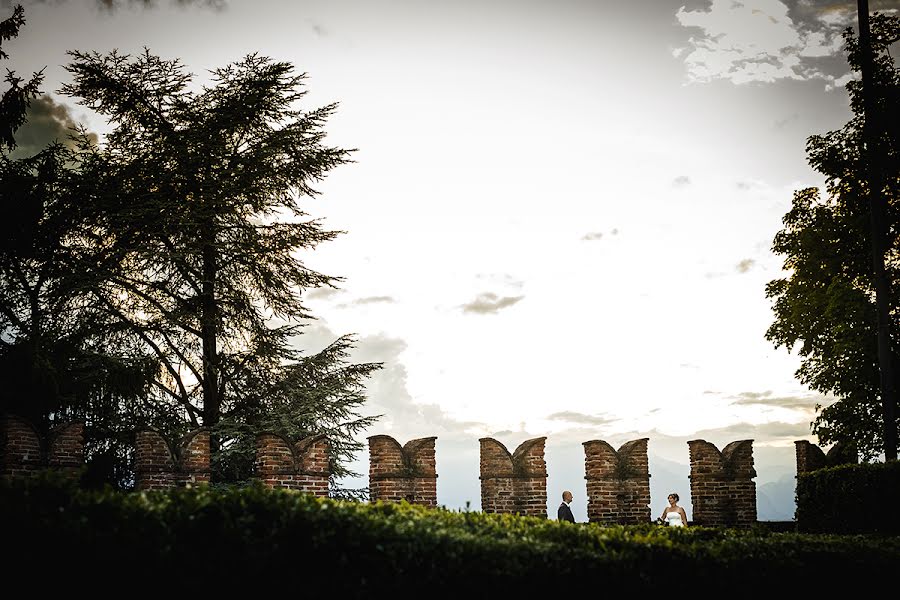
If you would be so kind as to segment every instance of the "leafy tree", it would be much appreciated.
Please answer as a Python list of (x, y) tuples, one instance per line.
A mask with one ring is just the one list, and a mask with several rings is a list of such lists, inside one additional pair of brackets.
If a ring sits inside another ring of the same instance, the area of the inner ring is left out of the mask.
[[(818, 414), (811, 427), (822, 443), (842, 442), (856, 447), (864, 459), (871, 459), (884, 449), (876, 331), (877, 327), (866, 170), (862, 157), (863, 139), (863, 108), (861, 83), (857, 80), (847, 83), (853, 117), (842, 129), (809, 137), (807, 144), (808, 161), (826, 180), (824, 198), (817, 187), (795, 191), (792, 208), (783, 218), (784, 227), (774, 238), (773, 251), (785, 257), (786, 277), (771, 281), (766, 288), (767, 297), (773, 300), (775, 319), (765, 335), (776, 347), (797, 348), (802, 360), (797, 379), (817, 391), (835, 396), (838, 400), (825, 408), (817, 406)], [(887, 239), (886, 272), (891, 292), (891, 333), (894, 362), (898, 364), (898, 286), (900, 275), (900, 127), (900, 72), (888, 49), (900, 38), (900, 18), (875, 13), (870, 21), (874, 62), (872, 91), (881, 120), (878, 163), (883, 182), (880, 192), (887, 198)], [(860, 71), (860, 45), (851, 28), (844, 33), (849, 64), (856, 71)]]
[[(17, 133), (27, 125), (28, 112), (40, 92), (41, 74), (36, 72), (26, 84), (11, 71), (5, 80), (10, 84), (0, 103), (0, 198), (6, 218), (0, 248), (0, 376), (4, 383), (0, 401), (0, 412), (24, 416), (45, 432), (55, 422), (79, 418), (86, 421), (86, 457), (91, 468), (89, 478), (126, 481), (130, 445), (129, 432), (138, 424), (151, 424), (160, 419), (137, 401), (146, 394), (147, 375), (154, 370), (154, 357), (144, 352), (123, 353), (123, 349), (135, 346), (121, 326), (91, 305), (92, 291), (97, 285), (88, 266), (102, 259), (92, 235), (98, 207), (80, 197), (81, 156), (88, 156), (93, 135), (72, 131), (72, 144), (52, 143), (27, 157), (14, 159)], [(11, 17), (0, 24), (0, 37), (4, 41), (14, 38), (25, 21), (23, 8), (17, 5)]]
[(158, 411), (178, 416), (165, 431), (171, 434), (202, 425), (213, 429), (216, 475), (219, 480), (240, 480), (249, 475), (252, 433), (269, 427), (291, 435), (328, 433), (335, 451), (334, 476), (347, 475), (346, 462), (361, 445), (352, 437), (376, 418), (359, 416), (355, 410), (365, 401), (364, 381), (379, 363), (349, 364), (346, 359), (355, 339), (344, 335), (320, 353), (305, 357), (291, 344), (310, 316), (301, 301), (302, 289), (333, 285), (340, 280), (317, 272), (303, 264), (301, 254), (336, 236), (299, 209), (299, 198), (317, 195), (312, 186), (334, 168), (349, 161), (349, 151), (325, 145), (323, 127), (335, 104), (306, 112), (296, 108), (305, 93), (302, 75), (294, 75), (292, 65), (255, 55), (211, 72), (211, 85), (191, 89), (192, 78), (177, 60), (165, 61), (145, 51), (139, 56), (70, 52), (73, 81), (62, 90), (109, 120), (114, 129), (100, 148), (84, 148), (80, 194), (102, 208), (106, 217), (93, 225), (92, 240), (109, 251), (91, 269), (100, 286), (91, 290), (93, 305), (153, 353), (159, 368), (153, 375), (147, 399)]

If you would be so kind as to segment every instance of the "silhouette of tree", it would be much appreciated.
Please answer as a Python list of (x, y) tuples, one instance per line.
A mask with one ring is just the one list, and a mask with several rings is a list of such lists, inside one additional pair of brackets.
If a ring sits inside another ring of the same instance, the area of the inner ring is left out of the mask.
[[(0, 397), (0, 413), (13, 413), (27, 418), (45, 432), (53, 423), (77, 418), (85, 420), (86, 454), (94, 477), (101, 462), (109, 472), (100, 477), (107, 480), (125, 480), (130, 446), (126, 433), (138, 425), (160, 425), (166, 421), (139, 402), (156, 367), (155, 357), (133, 343), (130, 334), (91, 303), (92, 292), (100, 288), (91, 266), (103, 258), (104, 248), (94, 243), (93, 227), (99, 217), (98, 206), (79, 195), (82, 156), (89, 156), (93, 136), (74, 130), (72, 144), (52, 143), (43, 148), (31, 148), (24, 158), (12, 159), (20, 126), (26, 124), (28, 112), (39, 92), (40, 74), (35, 74), (26, 85), (12, 73), (6, 78), (12, 85), (4, 95), (0, 147), (0, 201), (4, 209), (4, 234), (0, 239), (0, 374), (4, 389)], [(24, 11), (17, 6), (12, 17), (0, 25), (3, 41), (15, 37), (24, 21)]]
[(347, 474), (346, 462), (360, 446), (352, 437), (376, 418), (359, 416), (355, 410), (365, 401), (364, 381), (380, 364), (349, 364), (346, 359), (355, 339), (343, 335), (319, 354), (304, 356), (291, 343), (310, 316), (300, 299), (303, 289), (335, 285), (340, 279), (313, 271), (302, 262), (302, 254), (337, 236), (299, 209), (298, 199), (318, 194), (311, 186), (334, 168), (349, 161), (349, 151), (324, 145), (323, 126), (335, 104), (305, 112), (295, 108), (305, 94), (302, 75), (294, 75), (292, 65), (254, 55), (212, 72), (212, 85), (191, 91), (192, 78), (177, 60), (163, 60), (146, 50), (138, 56), (70, 52), (73, 81), (61, 90), (109, 119), (114, 128), (100, 147), (87, 149), (82, 159), (81, 195), (105, 209), (92, 234), (96, 244), (109, 248), (108, 258), (96, 262), (96, 279), (105, 283), (92, 294), (95, 305), (153, 353), (159, 365), (147, 400), (160, 410), (179, 415), (181, 427), (212, 427), (215, 474), (219, 480), (238, 480), (249, 475), (253, 431), (272, 428), (290, 435), (327, 433), (336, 453), (332, 467), (337, 477)]
[[(795, 191), (792, 208), (783, 218), (784, 228), (774, 236), (773, 251), (784, 256), (785, 277), (768, 282), (766, 296), (774, 301), (775, 320), (765, 335), (776, 346), (798, 351), (803, 360), (797, 374), (800, 381), (816, 391), (834, 395), (838, 400), (826, 407), (817, 406), (818, 414), (811, 427), (822, 443), (842, 442), (858, 449), (862, 459), (871, 459), (884, 449), (883, 411), (880, 394), (875, 287), (872, 265), (871, 225), (867, 189), (868, 178), (864, 152), (864, 114), (861, 82), (855, 79), (847, 84), (853, 117), (842, 129), (809, 137), (807, 144), (808, 163), (826, 177), (824, 199), (816, 187)], [(871, 20), (873, 63), (871, 91), (877, 112), (885, 116), (878, 131), (876, 164), (881, 180), (881, 192), (887, 200), (885, 269), (890, 288), (891, 310), (890, 336), (894, 365), (898, 364), (898, 278), (900, 274), (900, 202), (900, 107), (900, 72), (888, 49), (900, 37), (900, 18), (875, 13)], [(861, 60), (859, 41), (849, 27), (844, 34), (849, 65), (858, 73)]]
[[(8, 71), (5, 80), (9, 85), (0, 99), (0, 150), (10, 151), (15, 148), (14, 132), (25, 122), (25, 115), (30, 101), (37, 97), (39, 87), (43, 78), (42, 73), (34, 73), (30, 79), (26, 82), (13, 71)], [(24, 8), (20, 5), (15, 5), (12, 16), (0, 22), (0, 60), (9, 58), (8, 54), (2, 49), (2, 44), (18, 36), (19, 30), (25, 23)]]

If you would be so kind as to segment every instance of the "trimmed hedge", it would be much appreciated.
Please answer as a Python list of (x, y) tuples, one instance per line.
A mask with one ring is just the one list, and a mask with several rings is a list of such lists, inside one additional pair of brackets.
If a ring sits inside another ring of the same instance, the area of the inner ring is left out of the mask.
[(900, 516), (896, 511), (896, 503), (900, 495), (900, 461), (891, 461), (884, 463), (870, 463), (836, 466), (799, 474), (797, 480), (796, 494), (797, 508), (795, 513), (799, 531), (805, 532), (846, 534), (861, 533), (900, 534)]
[(7, 584), (19, 577), (27, 581), (122, 585), (165, 586), (173, 590), (240, 590), (249, 584), (307, 597), (313, 594), (369, 598), (385, 593), (414, 592), (430, 597), (479, 597), (498, 594), (553, 595), (587, 586), (599, 591), (726, 593), (733, 597), (757, 596), (761, 580), (770, 589), (808, 593), (827, 590), (833, 583), (823, 573), (833, 573), (872, 585), (891, 583), (900, 560), (900, 537), (829, 536), (771, 532), (763, 528), (746, 529), (572, 524), (545, 519), (425, 508), (406, 504), (366, 504), (317, 498), (302, 493), (253, 487), (218, 491), (205, 487), (141, 493), (80, 490), (46, 477), (0, 484), (0, 526), (9, 552), (3, 562)]

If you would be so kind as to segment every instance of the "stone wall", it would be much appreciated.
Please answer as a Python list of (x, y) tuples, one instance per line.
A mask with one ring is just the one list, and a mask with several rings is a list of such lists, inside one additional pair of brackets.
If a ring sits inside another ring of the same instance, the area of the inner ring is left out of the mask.
[(405, 501), (430, 507), (437, 507), (437, 478), (435, 456), (435, 437), (422, 438), (411, 440), (401, 447), (395, 439), (386, 435), (369, 436), (369, 486), (371, 502), (379, 501), (394, 502)]
[(585, 459), (585, 473), (588, 501), (588, 521), (608, 524), (629, 524), (646, 523), (650, 521), (650, 494), (648, 456), (647, 451), (648, 437), (627, 442), (616, 451), (607, 442), (600, 440), (593, 440), (584, 443)]
[(330, 445), (328, 438), (323, 434), (303, 438), (293, 443), (276, 433), (264, 433), (257, 436), (256, 475), (269, 488), (282, 488), (308, 492), (320, 497), (328, 497), (331, 472), (329, 459)]
[(690, 457), (690, 485), (693, 508), (692, 522), (699, 525), (713, 526), (717, 525), (742, 526), (755, 523), (757, 519), (756, 502), (756, 485), (752, 479), (756, 476), (753, 458), (752, 440), (743, 440), (730, 443), (720, 452), (714, 445), (704, 440), (688, 441)]
[(531, 516), (547, 517), (547, 473), (544, 452), (546, 436), (525, 441), (511, 454), (502, 443), (492, 438), (480, 438), (480, 459), (481, 505), (482, 511), (488, 513), (507, 513)]
[(9, 415), (0, 418), (0, 475), (7, 477), (19, 477), (32, 475), (44, 469), (53, 469), (64, 473), (70, 477), (78, 477), (84, 464), (83, 423), (76, 422), (52, 428), (46, 437), (40, 435), (35, 427), (25, 419), (15, 416)]
[(135, 487), (139, 490), (152, 490), (206, 483), (210, 482), (210, 435), (207, 429), (201, 428), (189, 433), (176, 442), (173, 447), (155, 430), (139, 430), (135, 437)]

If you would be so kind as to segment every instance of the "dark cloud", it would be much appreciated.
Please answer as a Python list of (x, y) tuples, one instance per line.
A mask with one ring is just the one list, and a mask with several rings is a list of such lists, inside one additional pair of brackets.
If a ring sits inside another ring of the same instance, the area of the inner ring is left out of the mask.
[(510, 296), (500, 297), (493, 293), (484, 293), (479, 295), (476, 299), (466, 304), (462, 305), (463, 312), (467, 313), (486, 314), (495, 314), (501, 310), (514, 305), (524, 298), (524, 296)]
[(675, 178), (672, 182), (672, 187), (685, 187), (691, 184), (691, 178), (685, 175), (682, 175)]
[(551, 414), (546, 417), (548, 420), (569, 422), (578, 425), (601, 426), (617, 422), (620, 419), (601, 417), (570, 411), (562, 411)]
[(751, 259), (743, 259), (736, 264), (735, 268), (738, 273), (745, 273), (749, 271), (755, 264), (755, 260)]
[[(18, 146), (11, 156), (15, 159), (34, 155), (52, 143), (58, 142), (70, 147), (74, 144), (68, 137), (75, 132), (78, 125), (67, 105), (56, 103), (50, 96), (44, 95), (32, 101), (27, 112), (27, 121), (15, 132), (15, 138)], [(94, 134), (90, 134), (91, 141), (96, 143), (98, 137)]]
[[(114, 12), (122, 8), (129, 7), (138, 7), (146, 9), (153, 9), (158, 7), (163, 3), (159, 0), (95, 0), (98, 7), (102, 10), (110, 12)], [(227, 0), (171, 0), (167, 3), (172, 6), (185, 7), (196, 6), (213, 10), (220, 11), (226, 8), (228, 4)]]
[[(723, 79), (739, 84), (754, 82), (772, 82), (780, 80), (823, 80), (827, 90), (843, 86), (849, 78), (849, 71), (844, 54), (842, 32), (849, 26), (856, 24), (857, 2), (786, 0), (761, 4), (714, 0), (705, 6), (694, 9), (683, 7), (676, 11), (676, 20), (686, 28), (686, 45), (677, 49), (675, 55), (684, 60), (689, 79), (702, 82)], [(871, 11), (895, 11), (900, 9), (900, 0), (874, 0), (868, 4)]]
[(590, 232), (586, 234), (580, 239), (585, 241), (589, 241), (600, 240), (603, 236), (602, 232)]

